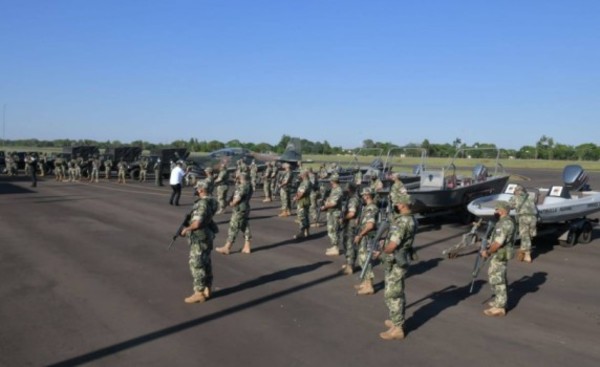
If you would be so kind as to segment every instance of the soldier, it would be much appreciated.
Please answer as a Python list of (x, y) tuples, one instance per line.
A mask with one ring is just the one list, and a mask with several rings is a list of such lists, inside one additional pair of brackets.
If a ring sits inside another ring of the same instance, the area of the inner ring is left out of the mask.
[(139, 182), (146, 182), (148, 165), (148, 161), (146, 157), (142, 157), (144, 158), (141, 158), (140, 165)]
[(279, 194), (276, 189), (278, 184), (279, 178), (280, 163), (273, 163), (272, 161), (272, 169), (270, 179), (271, 177), (271, 199), (272, 199), (274, 195)]
[(360, 199), (357, 194), (356, 185), (352, 183), (347, 183), (346, 190), (347, 203), (345, 212), (342, 223), (343, 244), (345, 249), (346, 264), (342, 266), (341, 273), (345, 275), (351, 275), (353, 272), (356, 259), (356, 249), (353, 243), (358, 224), (361, 206)]
[(271, 183), (272, 183), (271, 174), (273, 170), (273, 164), (272, 162), (268, 162), (267, 161), (265, 170), (263, 173), (263, 188), (265, 196), (265, 198), (262, 202), (272, 202)]
[(109, 157), (108, 156), (104, 162), (105, 174), (105, 178), (108, 182), (110, 179), (110, 177), (113, 163), (111, 158)]
[(250, 179), (252, 188), (255, 193), (256, 190), (257, 178), (258, 172), (258, 168), (256, 164), (254, 159), (253, 159), (250, 166)]
[(32, 182), (31, 187), (36, 187), (37, 185), (37, 178), (36, 174), (37, 168), (37, 159), (35, 155), (36, 154), (29, 154), (26, 158), (26, 164), (29, 168), (29, 172), (31, 176)]
[(210, 255), (213, 248), (213, 241), (215, 237), (215, 233), (218, 229), (213, 221), (213, 216), (217, 208), (217, 204), (215, 199), (207, 194), (205, 182), (198, 182), (196, 187), (198, 198), (193, 205), (190, 222), (189, 226), (182, 229), (181, 236), (187, 236), (190, 245), (189, 264), (193, 280), (193, 289), (194, 293), (189, 297), (185, 298), (185, 303), (200, 303), (205, 301), (210, 298), (213, 278), (211, 259)]
[[(378, 209), (374, 202), (374, 192), (371, 188), (367, 187), (362, 190), (361, 194), (363, 202), (363, 206), (359, 226), (358, 232), (353, 241), (356, 247), (358, 245), (358, 260), (361, 265), (364, 265), (367, 259), (368, 251), (367, 245), (370, 238), (374, 237), (377, 227), (377, 219)], [(374, 293), (373, 284), (374, 273), (373, 272), (371, 263), (369, 261), (365, 274), (365, 278), (359, 285), (355, 286), (358, 295), (370, 295)]]
[(286, 217), (291, 215), (291, 211), (290, 209), (291, 205), (289, 196), (292, 184), (292, 177), (291, 168), (289, 163), (283, 163), (284, 171), (280, 179), (280, 188), (281, 210), (280, 217)]
[(234, 195), (230, 205), (233, 209), (233, 211), (229, 225), (227, 242), (221, 247), (216, 248), (216, 251), (227, 256), (230, 252), (233, 244), (239, 231), (244, 232), (244, 245), (241, 252), (247, 254), (251, 254), (251, 232), (249, 223), (250, 203), (250, 199), (252, 195), (251, 186), (249, 182), (249, 174), (246, 172), (239, 175), (238, 180), (239, 182), (235, 189)]
[(159, 158), (158, 157), (156, 161), (153, 166), (155, 178), (155, 185), (158, 186), (163, 186), (162, 178), (162, 174), (161, 170), (162, 168), (161, 163), (161, 159)]
[(354, 176), (354, 181), (357, 187), (360, 187), (362, 184), (363, 178), (363, 174), (359, 167)]
[(54, 161), (54, 169), (53, 169), (56, 181), (61, 182), (65, 179), (65, 176), (63, 162), (63, 158), (61, 157), (56, 157)]
[(408, 194), (408, 192), (401, 180), (401, 175), (400, 173), (396, 173), (392, 176), (393, 180), (393, 183), (390, 189), (390, 200), (392, 204), (393, 207), (396, 207), (396, 200), (400, 199), (401, 197), (409, 195)]
[(310, 213), (310, 217), (311, 227), (318, 227), (319, 213), (319, 208), (320, 204), (319, 200), (320, 198), (319, 181), (315, 172), (311, 167), (309, 170), (309, 179), (311, 187), (310, 198), (310, 207), (309, 211)]
[(207, 177), (203, 180), (207, 183), (208, 187), (207, 190), (210, 196), (211, 195), (212, 197), (213, 193), (215, 184), (215, 179), (213, 173), (213, 168), (211, 167), (207, 167), (204, 171)]
[(403, 325), (405, 320), (405, 308), (406, 302), (404, 288), (405, 277), (408, 269), (409, 264), (414, 255), (412, 245), (414, 241), (416, 229), (416, 221), (411, 213), (409, 196), (405, 195), (401, 195), (394, 203), (394, 207), (398, 210), (399, 214), (394, 216), (393, 222), (383, 248), (382, 260), (385, 276), (385, 282), (384, 299), (389, 311), (390, 319), (385, 321), (385, 325), (389, 328), (387, 331), (380, 333), (380, 337), (385, 340), (404, 339)]
[(74, 170), (75, 181), (80, 182), (82, 177), (82, 172), (81, 168), (83, 165), (83, 158), (80, 156), (79, 155), (75, 161)]
[(97, 184), (99, 181), (99, 176), (100, 160), (96, 157), (94, 157), (92, 161), (92, 168), (90, 176), (89, 182), (93, 182), (94, 180)]
[(41, 178), (42, 177), (44, 177), (46, 172), (47, 158), (47, 153), (44, 153), (40, 158), (37, 163)]
[(127, 165), (123, 158), (121, 158), (117, 165), (118, 173), (118, 183), (126, 184), (126, 173)]
[(331, 187), (331, 191), (320, 210), (327, 212), (327, 230), (331, 245), (326, 251), (326, 256), (338, 256), (340, 252), (339, 247), (340, 243), (338, 234), (340, 223), (340, 215), (342, 207), (343, 191), (339, 184), (339, 175), (335, 173), (330, 176)]
[(488, 304), (490, 308), (485, 310), (484, 314), (488, 316), (503, 316), (506, 314), (507, 294), (507, 262), (512, 258), (515, 228), (514, 220), (508, 214), (510, 210), (510, 204), (505, 201), (498, 201), (496, 204), (495, 214), (499, 219), (490, 235), (488, 248), (481, 251), (481, 255), (484, 259), (491, 256), (490, 264), (488, 270), (488, 280), (495, 298)]
[(292, 238), (296, 239), (307, 238), (309, 235), (309, 214), (310, 202), (311, 186), (309, 178), (309, 173), (307, 170), (303, 170), (300, 174), (301, 182), (296, 193), (293, 198), (293, 201), (296, 202), (297, 215), (299, 226), (299, 232)]
[(514, 195), (509, 202), (512, 208), (516, 209), (516, 215), (518, 227), (518, 231), (520, 238), (520, 248), (517, 254), (518, 261), (524, 261), (528, 263), (532, 262), (531, 254), (532, 242), (532, 238), (536, 236), (537, 232), (537, 209), (535, 204), (533, 195), (529, 195), (523, 186), (517, 185), (514, 191)]
[(68, 174), (69, 178), (68, 181), (70, 182), (74, 182), (76, 179), (76, 171), (75, 167), (76, 165), (76, 161), (73, 157), (68, 163)]
[(227, 205), (226, 200), (228, 189), (229, 173), (227, 169), (227, 165), (225, 163), (221, 163), (218, 175), (214, 182), (217, 187), (218, 210), (216, 214), (220, 214), (223, 213)]

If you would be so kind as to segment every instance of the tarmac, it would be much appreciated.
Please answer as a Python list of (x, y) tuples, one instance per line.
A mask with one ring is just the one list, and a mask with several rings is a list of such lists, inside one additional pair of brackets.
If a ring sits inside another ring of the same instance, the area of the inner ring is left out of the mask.
[[(0, 366), (168, 366), (194, 365), (211, 366), (367, 366), (401, 364), (405, 366), (597, 366), (600, 358), (600, 228), (594, 229), (592, 242), (568, 248), (560, 246), (555, 238), (536, 238), (533, 264), (512, 261), (508, 265), (509, 303), (507, 316), (500, 318), (485, 317), (482, 312), (490, 298), (486, 269), (482, 270), (470, 295), (471, 273), (475, 259), (474, 249), (450, 260), (442, 256), (443, 250), (457, 243), (470, 228), (448, 218), (441, 223), (422, 225), (414, 243), (420, 259), (411, 265), (406, 282), (407, 305), (404, 341), (385, 341), (378, 338), (388, 314), (383, 299), (383, 272), (380, 265), (375, 268), (376, 293), (371, 296), (356, 296), (353, 285), (358, 283), (358, 273), (347, 277), (338, 273), (345, 258), (324, 256), (329, 244), (325, 227), (312, 230), (310, 239), (299, 242), (291, 239), (297, 231), (296, 217), (278, 218), (279, 202), (262, 203), (262, 190), (258, 190), (251, 203), (252, 255), (240, 254), (243, 238), (240, 234), (229, 257), (213, 252), (214, 296), (206, 303), (189, 305), (182, 300), (192, 292), (186, 239), (178, 238), (170, 251), (167, 247), (193, 201), (192, 188), (184, 188), (180, 207), (169, 206), (170, 186), (156, 187), (153, 182), (118, 185), (116, 181), (96, 183), (57, 183), (51, 177), (41, 178), (34, 189), (27, 178), (0, 178)], [(525, 187), (547, 186), (561, 183), (560, 171), (524, 170), (515, 173), (528, 177)], [(230, 211), (216, 217), (220, 230), (214, 245), (224, 244)], [(590, 185), (600, 187), (600, 173), (590, 172)]]

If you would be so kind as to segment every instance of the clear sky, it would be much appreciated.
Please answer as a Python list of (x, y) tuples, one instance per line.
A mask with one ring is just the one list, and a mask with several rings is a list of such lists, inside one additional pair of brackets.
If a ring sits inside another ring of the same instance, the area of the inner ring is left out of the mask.
[(457, 137), (465, 143), (494, 143), (506, 149), (535, 144), (543, 134), (562, 144), (600, 143), (600, 0), (436, 0), (185, 0), (0, 0), (0, 108), (6, 106), (3, 133), (6, 139), (82, 139), (131, 141), (140, 139), (160, 144), (183, 139), (278, 143), (283, 134), (350, 148), (359, 146), (366, 139), (403, 145), (428, 139), (432, 143), (450, 143)]

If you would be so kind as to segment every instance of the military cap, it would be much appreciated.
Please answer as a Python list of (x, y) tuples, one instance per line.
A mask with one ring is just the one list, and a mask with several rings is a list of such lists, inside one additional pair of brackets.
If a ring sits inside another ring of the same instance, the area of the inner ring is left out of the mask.
[(411, 199), (409, 195), (403, 194), (399, 194), (401, 195), (394, 195), (392, 199), (395, 204), (399, 204), (410, 205), (411, 203)]
[(362, 195), (374, 195), (374, 191), (373, 189), (369, 187), (366, 187), (362, 189), (361, 194)]
[(514, 192), (526, 192), (525, 188), (522, 185), (518, 184), (515, 187)]
[(502, 209), (508, 212), (510, 211), (510, 206), (509, 202), (502, 200), (500, 200), (496, 202), (495, 207), (497, 209)]
[(195, 189), (201, 189), (206, 190), (208, 187), (208, 183), (206, 181), (202, 180), (200, 181), (198, 181), (195, 186)]
[(339, 178), (340, 179), (338, 174), (337, 173), (333, 173), (330, 178), (330, 181), (339, 182)]

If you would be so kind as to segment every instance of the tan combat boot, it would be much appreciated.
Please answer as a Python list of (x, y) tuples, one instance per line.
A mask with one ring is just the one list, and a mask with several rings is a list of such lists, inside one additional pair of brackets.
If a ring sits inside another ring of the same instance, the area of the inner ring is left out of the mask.
[(329, 256), (339, 256), (339, 250), (337, 246), (332, 246), (326, 250), (326, 255)]
[(246, 241), (244, 244), (243, 249), (242, 247), (241, 253), (248, 254), (252, 253), (251, 252), (251, 250), (250, 245), (251, 245), (250, 241)]
[(366, 280), (368, 281), (363, 282), (361, 288), (357, 290), (357, 295), (370, 295), (374, 294), (374, 290), (373, 288), (372, 281), (370, 280)]
[(524, 261), (525, 253), (525, 251), (519, 249), (518, 251), (517, 249), (517, 253), (516, 257), (518, 261)]
[(394, 325), (392, 321), (388, 319), (384, 321), (384, 325), (387, 327), (391, 329), (391, 328), (395, 326)]
[(205, 299), (209, 299), (210, 298), (212, 293), (211, 288), (207, 286), (207, 287), (204, 288), (202, 294), (203, 292), (203, 294), (205, 298)]
[(353, 269), (352, 265), (346, 264), (347, 265), (343, 265), (340, 271), (342, 275), (352, 275), (353, 273)]
[(185, 303), (191, 304), (194, 303), (198, 303), (205, 302), (206, 300), (206, 298), (203, 292), (194, 291), (196, 292), (192, 295), (184, 299)]
[(380, 333), (380, 337), (385, 340), (397, 340), (404, 339), (405, 336), (402, 328), (398, 326), (392, 325), (392, 327), (388, 330), (384, 332)]
[(227, 242), (226, 244), (221, 247), (218, 247), (214, 250), (217, 252), (226, 255), (230, 254), (230, 252), (232, 245), (230, 242)]
[(504, 308), (494, 307), (492, 307), (483, 311), (486, 316), (493, 316), (491, 317), (500, 316), (505, 316), (506, 314), (506, 312)]
[(530, 251), (526, 251), (525, 250), (523, 259), (522, 261), (529, 263), (531, 263), (532, 262), (531, 253)]

